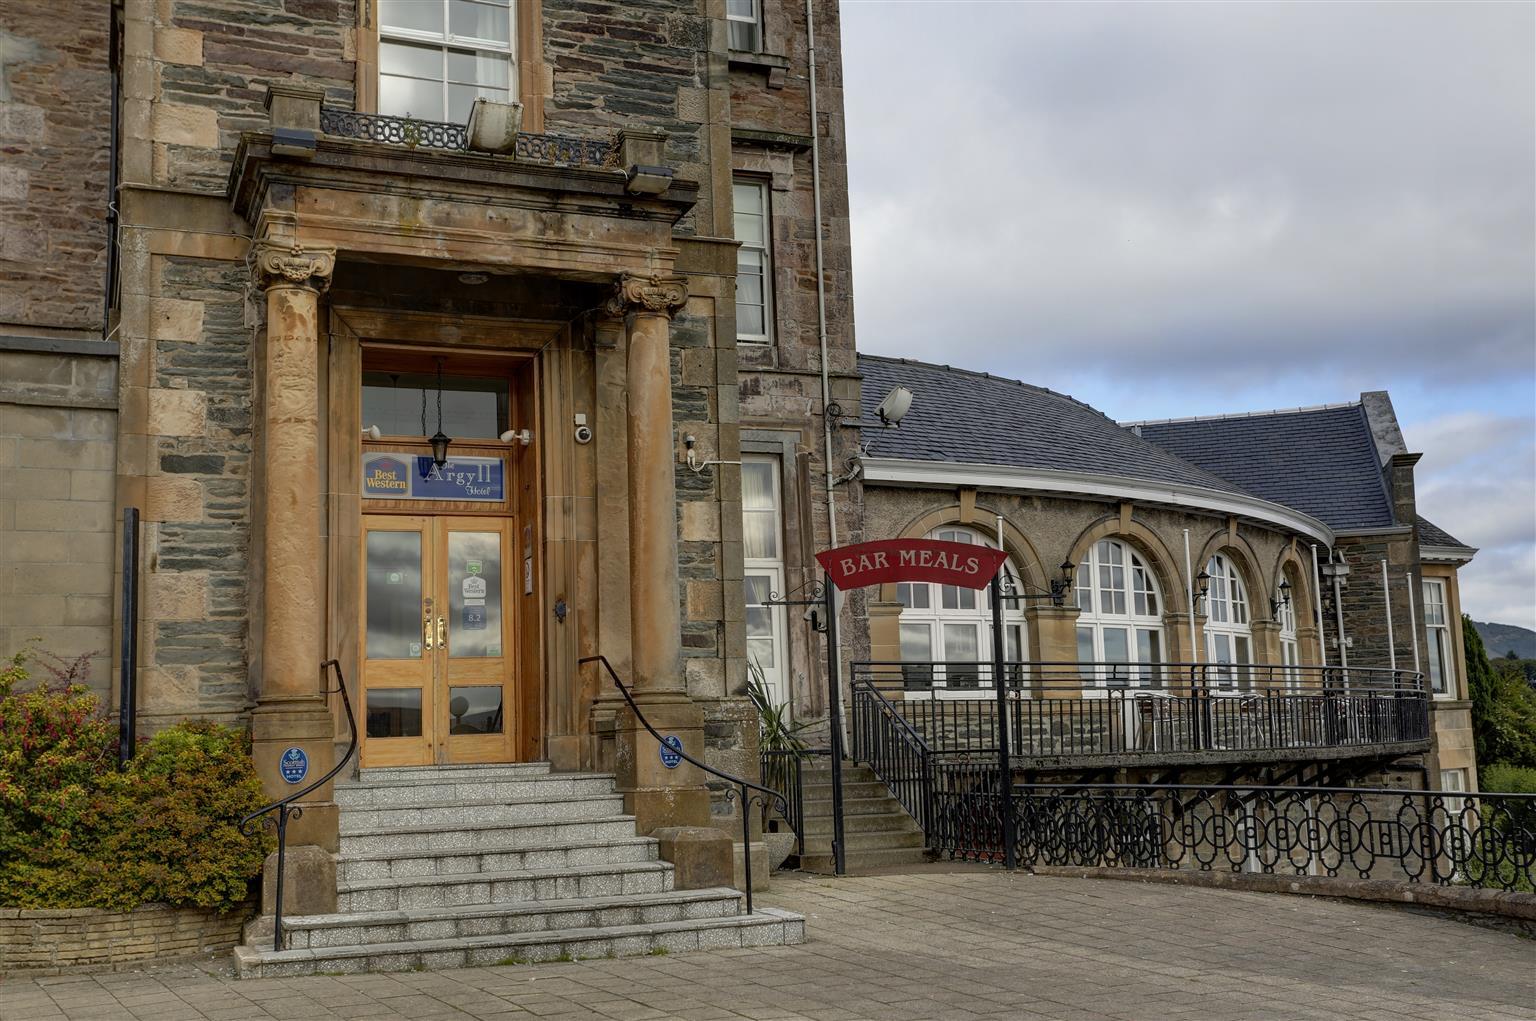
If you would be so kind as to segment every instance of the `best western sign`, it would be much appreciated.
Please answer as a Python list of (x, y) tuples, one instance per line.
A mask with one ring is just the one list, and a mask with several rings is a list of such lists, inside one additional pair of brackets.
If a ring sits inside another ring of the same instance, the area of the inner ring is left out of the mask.
[(997, 572), (1007, 554), (985, 546), (934, 540), (894, 539), (845, 546), (817, 553), (817, 559), (838, 589), (844, 590), (892, 582), (925, 581), (973, 589), (985, 587)]
[(388, 453), (370, 453), (363, 456), (362, 487), (364, 496), (369, 498), (501, 502), (505, 500), (504, 467), (500, 458), (454, 457), (438, 468), (429, 456)]

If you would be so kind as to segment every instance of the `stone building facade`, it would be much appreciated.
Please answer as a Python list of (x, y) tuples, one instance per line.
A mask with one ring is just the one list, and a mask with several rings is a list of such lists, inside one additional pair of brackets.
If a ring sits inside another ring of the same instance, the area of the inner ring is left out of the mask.
[[(118, 524), (129, 506), (143, 515), (136, 699), (146, 730), (193, 715), (251, 727), (268, 789), (286, 793), (279, 757), (301, 747), (317, 775), (346, 744), (345, 714), (318, 672), (322, 659), (339, 659), (363, 730), (361, 763), (550, 760), (557, 769), (617, 769), (640, 830), (730, 824), (736, 807), (708, 793), (699, 775), (634, 762), (638, 725), (601, 669), (578, 659), (605, 655), (657, 724), (718, 767), (755, 774), (757, 725), (748, 701), (742, 451), (774, 479), (774, 550), (784, 587), (808, 582), (812, 551), (858, 534), (857, 505), (827, 479), (859, 447), (837, 4), (814, 2), (815, 66), (805, 7), (755, 4), (749, 25), (722, 0), (598, 0), (403, 6), (383, 0), (69, 2), (64, 11), (8, 0), (0, 8), (0, 267), (0, 453), (8, 490), (0, 495), (0, 653), (35, 635), (56, 652), (96, 651), (94, 682), (117, 711), (112, 656), (122, 625)], [(430, 461), (445, 391), (449, 423), (491, 392), (489, 420), (457, 426), (442, 472), (465, 466), (498, 479), (495, 494), (374, 491), (364, 474)], [(441, 652), (436, 681), (373, 665), (369, 642), (403, 639), (414, 662), (489, 629), (476, 673)], [(739, 196), (753, 196), (759, 325), (738, 324)], [(816, 635), (783, 624), (773, 635), (802, 692), (825, 690)], [(415, 637), (371, 611), (401, 579), (424, 599)], [(337, 813), (322, 790), (290, 840), (334, 849)], [(458, 586), (492, 562), (456, 545), (494, 535), (491, 605)], [(497, 737), (467, 737), (458, 698), (494, 700)], [(468, 104), (477, 97), (521, 131), (466, 128)], [(402, 573), (369, 559), (403, 540), (422, 557)], [(828, 400), (844, 409), (835, 429), (824, 426)]]

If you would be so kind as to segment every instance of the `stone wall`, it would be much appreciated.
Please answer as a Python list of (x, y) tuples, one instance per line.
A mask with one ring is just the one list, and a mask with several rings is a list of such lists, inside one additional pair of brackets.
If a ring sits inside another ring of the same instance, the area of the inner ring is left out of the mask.
[(21, 341), (0, 337), (0, 657), (8, 657), (37, 639), (40, 648), (69, 660), (89, 652), (91, 685), (104, 694), (110, 683), (113, 641), (114, 499), (117, 359), (36, 349), (60, 344), (35, 343), (25, 351)]
[(102, 319), (108, 194), (108, 153), (111, 90), (108, 63), (109, 5), (103, 0), (59, 0), (50, 4), (27, 0), (0, 0), (0, 195), (0, 324), (99, 330)]
[(0, 974), (19, 973), (48, 975), (75, 972), (121, 970), (154, 961), (165, 961), (211, 953), (226, 953), (240, 942), (242, 922), (248, 912), (238, 910), (224, 915), (202, 908), (175, 908), (154, 903), (129, 912), (112, 912), (95, 909), (28, 910), (0, 907)]

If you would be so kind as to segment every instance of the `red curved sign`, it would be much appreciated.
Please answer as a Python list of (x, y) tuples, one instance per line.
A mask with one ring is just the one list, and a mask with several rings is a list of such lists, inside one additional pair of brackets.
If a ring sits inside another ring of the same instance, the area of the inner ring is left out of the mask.
[(816, 554), (816, 558), (839, 590), (903, 581), (924, 581), (975, 589), (986, 587), (1007, 556), (1004, 552), (984, 546), (935, 540), (891, 539), (839, 547)]

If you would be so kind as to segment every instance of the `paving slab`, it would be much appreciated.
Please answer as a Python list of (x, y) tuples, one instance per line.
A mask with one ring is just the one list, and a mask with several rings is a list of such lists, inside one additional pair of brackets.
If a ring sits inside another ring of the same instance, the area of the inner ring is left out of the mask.
[(980, 1018), (1106, 1021), (1403, 1019), (1522, 1021), (1536, 1020), (1536, 941), (1390, 907), (1271, 894), (1009, 873), (982, 867), (940, 865), (860, 877), (778, 875), (761, 902), (807, 916), (807, 943), (636, 958), (458, 969), (443, 972), (236, 980), (228, 959), (96, 976), (0, 979), (0, 1021), (270, 1021), (275, 1018), (380, 1020), (608, 1018), (617, 1021), (674, 1018), (690, 1021), (945, 1021)]

